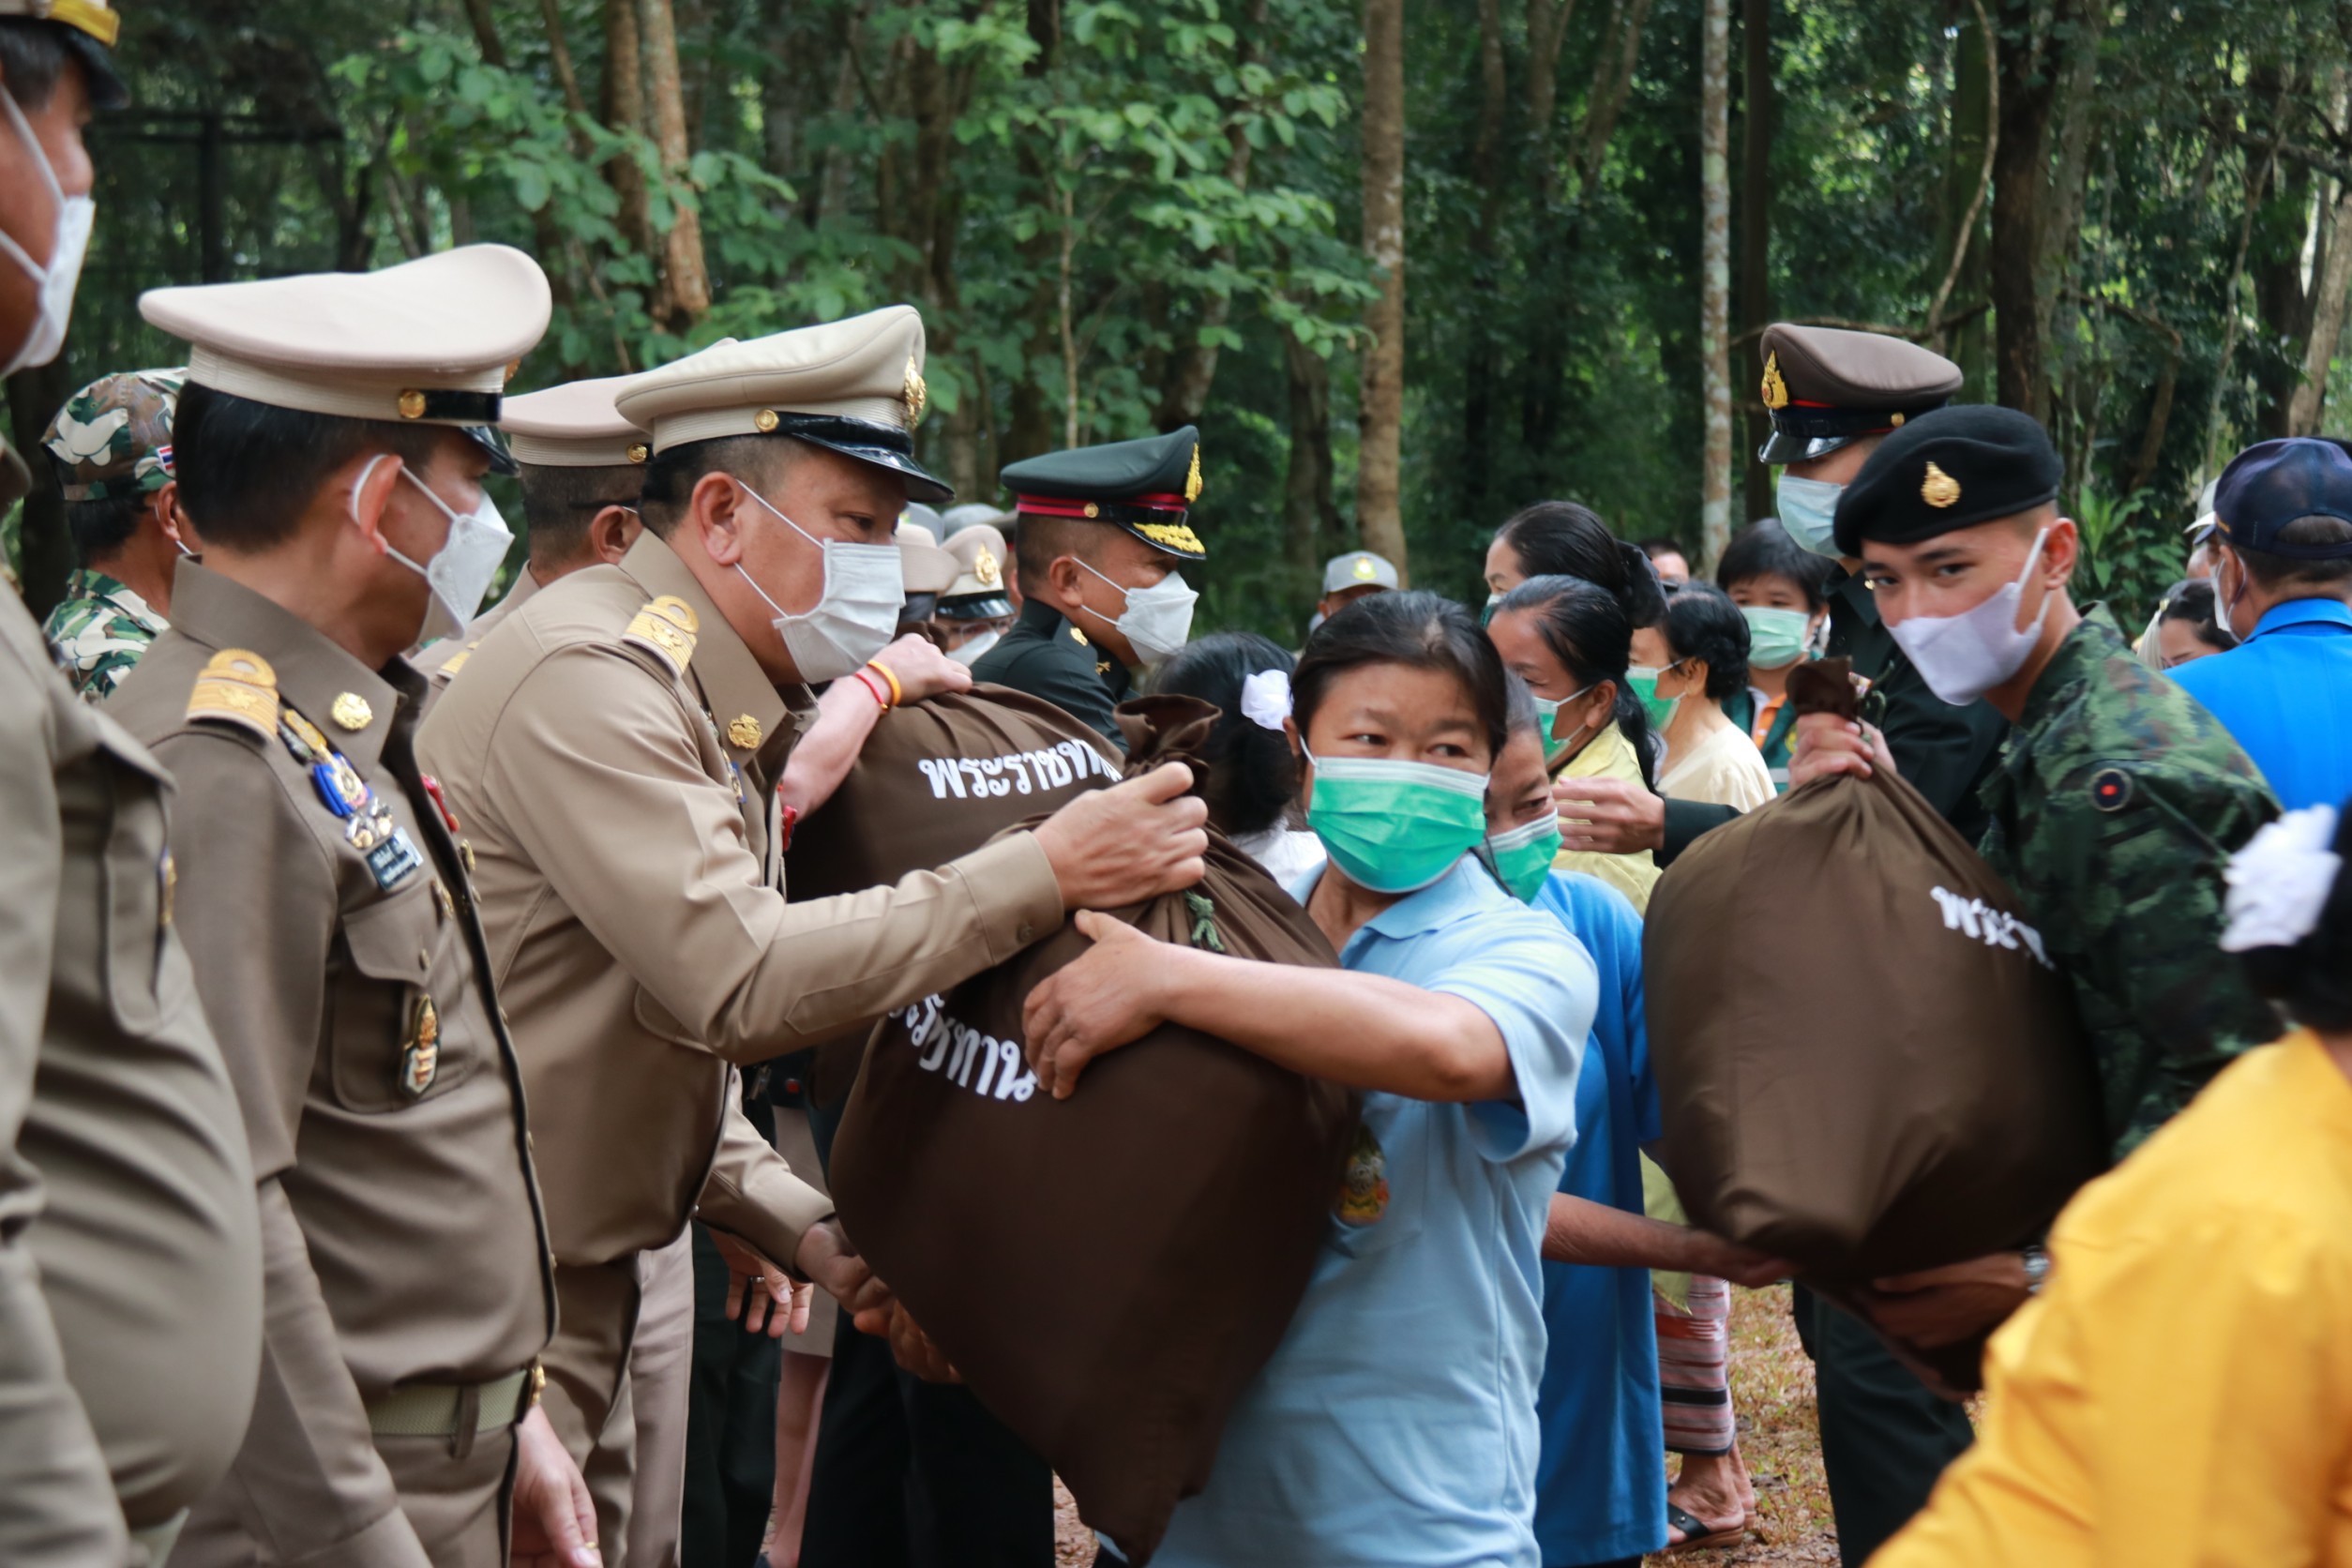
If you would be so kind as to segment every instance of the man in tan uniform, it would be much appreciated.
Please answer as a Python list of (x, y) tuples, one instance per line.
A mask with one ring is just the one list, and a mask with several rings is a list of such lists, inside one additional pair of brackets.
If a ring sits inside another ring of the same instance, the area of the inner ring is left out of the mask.
[(908, 496), (944, 493), (912, 458), (910, 428), (923, 399), (921, 319), (902, 306), (839, 324), (713, 348), (635, 380), (615, 401), (654, 437), (641, 505), (648, 530), (617, 566), (593, 568), (523, 608), (481, 646), (430, 716), (420, 746), (478, 851), (484, 913), (536, 1103), (563, 1316), (548, 1357), (550, 1414), (588, 1473), (607, 1546), (624, 1535), (631, 1456), (626, 1351), (638, 1311), (637, 1254), (670, 1243), (692, 1215), (848, 1298), (863, 1281), (822, 1198), (794, 1177), (740, 1114), (735, 1064), (781, 1056), (988, 967), (1059, 927), (1065, 906), (1123, 904), (1197, 880), (1206, 840), (1181, 766), (1081, 798), (1041, 825), (892, 888), (787, 906), (780, 860), (792, 822), (773, 787), (814, 703), (804, 682), (836, 680), (884, 706), (904, 690), (882, 660), (902, 598), (892, 530)]
[[(219, 1478), (247, 1425), (256, 1378), (261, 1316), (260, 1246), (245, 1134), (215, 1039), (197, 1003), (173, 912), (166, 817), (170, 783), (151, 755), (114, 721), (73, 697), (22, 601), (0, 591), (0, 1560), (14, 1568), (158, 1562), (188, 1505)], [(0, 260), (0, 367), (38, 364), (53, 354), (73, 289), (67, 201), (87, 196), (93, 174), (80, 135), (88, 110), (123, 101), (106, 54), (117, 19), (100, 5), (67, 9), (0, 0), (0, 79), (8, 122), (0, 135), (0, 229), (29, 264), (57, 277), (44, 291), (19, 266)], [(0, 510), (24, 493), (24, 467), (0, 444)]]
[(499, 426), (509, 444), (524, 509), (528, 560), (505, 596), (472, 621), (461, 635), (435, 642), (412, 659), (437, 689), (445, 686), (485, 636), (543, 588), (585, 566), (619, 561), (641, 529), (636, 506), (648, 452), (645, 434), (614, 409), (611, 396), (626, 377), (577, 381), (503, 400)]
[(204, 562), (180, 565), (173, 623), (109, 705), (177, 776), (178, 922), (224, 1042), (260, 1176), (265, 1311), (260, 1393), (230, 1475), (198, 1503), (174, 1554), (174, 1568), (261, 1562), (502, 1568), (511, 1488), (518, 1554), (594, 1565), (583, 1488), (535, 1406), (535, 1359), (553, 1331), (554, 1297), (518, 1069), (494, 991), (468, 872), (473, 854), (419, 772), (412, 742), (427, 683), (400, 655), (428, 630), (461, 628), (509, 542), (480, 489), (506, 366), (536, 340), (550, 314), (546, 279), (519, 251), (480, 245), (384, 270), (149, 292), (140, 304), (148, 322), (193, 345), (175, 435), (183, 504), (214, 525)]

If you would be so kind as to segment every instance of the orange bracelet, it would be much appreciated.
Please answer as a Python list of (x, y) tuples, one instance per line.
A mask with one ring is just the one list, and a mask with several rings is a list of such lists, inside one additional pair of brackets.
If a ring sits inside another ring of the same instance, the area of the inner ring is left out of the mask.
[(904, 704), (903, 692), (899, 682), (893, 671), (877, 659), (867, 661), (866, 668), (875, 671), (887, 682), (890, 692), (890, 701), (884, 706), (893, 707)]

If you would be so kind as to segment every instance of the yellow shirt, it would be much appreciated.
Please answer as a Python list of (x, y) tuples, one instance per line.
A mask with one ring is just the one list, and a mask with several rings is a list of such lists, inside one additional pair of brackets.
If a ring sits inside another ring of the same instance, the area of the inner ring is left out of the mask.
[(1871, 1560), (1871, 1568), (2294, 1568), (2352, 1565), (2352, 1084), (2313, 1036), (2304, 1032), (2242, 1057), (2120, 1168), (2085, 1189), (2060, 1216), (2051, 1245), (2055, 1265), (2049, 1287), (1995, 1336), (1988, 1350), (1989, 1413), (1978, 1445), (1946, 1474), (1925, 1512)]
[[(1627, 897), (1638, 912), (1645, 913), (1651, 892), (1661, 874), (1649, 850), (1627, 854), (1608, 854), (1594, 851), (1561, 851), (1553, 863), (1556, 869), (1586, 872), (1596, 877)], [(1564, 764), (1552, 770), (1553, 779), (1600, 776), (1622, 779), (1646, 788), (1637, 758), (1617, 725), (1612, 722)]]

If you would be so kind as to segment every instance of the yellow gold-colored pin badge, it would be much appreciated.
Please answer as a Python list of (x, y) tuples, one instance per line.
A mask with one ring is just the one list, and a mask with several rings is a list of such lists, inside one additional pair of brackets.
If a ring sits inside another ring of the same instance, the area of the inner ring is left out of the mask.
[(927, 406), (927, 386), (915, 357), (911, 354), (905, 367), (903, 393), (908, 417), (908, 424), (911, 429), (920, 424)]
[(265, 739), (274, 734), (279, 712), (274, 670), (262, 656), (248, 650), (232, 648), (219, 651), (207, 661), (192, 688), (186, 709), (188, 718), (223, 720), (247, 729)]
[(753, 422), (757, 430), (761, 433), (772, 433), (779, 425), (779, 416), (775, 410), (762, 408), (755, 414)]
[(1776, 411), (1787, 406), (1789, 400), (1787, 390), (1777, 362), (1777, 356), (1774, 353), (1768, 355), (1763, 373), (1761, 386), (1761, 399), (1768, 409)]
[(758, 719), (749, 714), (742, 714), (729, 721), (726, 731), (729, 743), (736, 748), (746, 750), (756, 749), (761, 740), (762, 729)]
[(1196, 502), (1202, 492), (1203, 485), (1199, 445), (1197, 443), (1191, 454), (1184, 493), (1187, 504)]
[(420, 992), (413, 1008), (409, 1030), (400, 1059), (399, 1088), (411, 1099), (419, 1098), (429, 1090), (437, 1073), (440, 1024), (437, 1008), (430, 995)]
[(1098, 518), (1100, 514), (1100, 507), (1096, 503), (1089, 502), (1083, 506), (1083, 515), (1090, 520)]
[(427, 408), (427, 398), (421, 390), (406, 389), (400, 394), (397, 402), (398, 412), (402, 419), (416, 419), (422, 417)]
[(632, 464), (642, 464), (649, 460), (649, 445), (644, 443), (636, 443), (629, 445), (626, 454), (627, 461)]
[(1962, 491), (1959, 483), (1931, 460), (1927, 464), (1920, 493), (1922, 500), (1931, 506), (1947, 510), (1960, 500)]
[(330, 706), (330, 718), (338, 727), (350, 731), (364, 731), (372, 720), (372, 709), (369, 703), (358, 694), (347, 691), (337, 695)]
[(692, 607), (677, 596), (662, 595), (644, 604), (629, 623), (625, 640), (657, 652), (682, 675), (695, 652), (700, 619)]
[(1002, 580), (1002, 570), (997, 558), (984, 546), (976, 550), (972, 574), (983, 587), (991, 588), (998, 586)]

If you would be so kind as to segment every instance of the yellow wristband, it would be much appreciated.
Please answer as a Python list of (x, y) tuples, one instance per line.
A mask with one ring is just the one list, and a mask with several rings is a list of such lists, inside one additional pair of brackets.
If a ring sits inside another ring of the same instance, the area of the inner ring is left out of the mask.
[(888, 685), (891, 698), (889, 706), (895, 707), (903, 704), (903, 691), (899, 682), (893, 671), (888, 667), (878, 660), (869, 660), (866, 667), (878, 672)]

